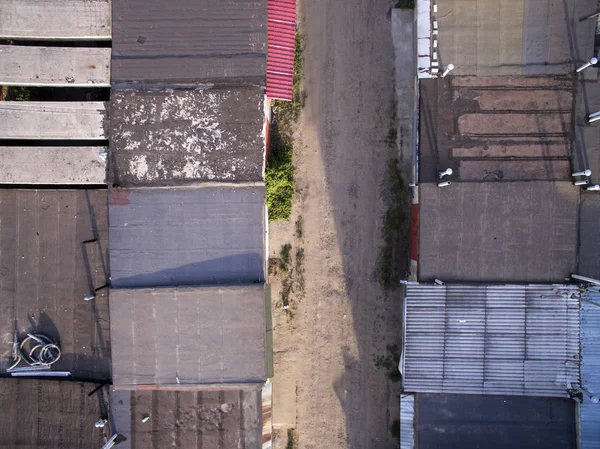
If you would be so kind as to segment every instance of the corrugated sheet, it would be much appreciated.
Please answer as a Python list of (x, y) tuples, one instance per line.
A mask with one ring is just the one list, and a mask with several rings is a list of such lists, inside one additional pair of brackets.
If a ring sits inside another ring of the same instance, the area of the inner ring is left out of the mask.
[(579, 382), (579, 293), (575, 286), (536, 285), (472, 286), (458, 285), (446, 286), (409, 284), (406, 297), (403, 381), (405, 391), (415, 392), (483, 394), (568, 397), (567, 385)]
[(414, 449), (414, 396), (411, 394), (401, 394), (400, 403), (400, 449)]
[(268, 35), (267, 58), (267, 81), (266, 96), (273, 99), (292, 100), (292, 91), (294, 71), (295, 30), (296, 26), (296, 0), (268, 0)]
[[(582, 386), (593, 395), (600, 397), (600, 293), (595, 292), (583, 294), (581, 313), (581, 349), (582, 353), (581, 370)], [(600, 404), (595, 404), (591, 402), (588, 396), (584, 394), (584, 399), (580, 407), (580, 431), (581, 449), (600, 449)]]

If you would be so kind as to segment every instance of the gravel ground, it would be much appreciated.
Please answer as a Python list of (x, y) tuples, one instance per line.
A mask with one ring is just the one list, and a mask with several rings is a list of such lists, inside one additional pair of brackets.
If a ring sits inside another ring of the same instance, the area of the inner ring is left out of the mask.
[[(286, 448), (289, 428), (295, 428), (296, 448), (395, 448), (400, 444), (391, 429), (398, 418), (400, 383), (393, 377), (399, 354), (401, 330), (401, 291), (385, 292), (379, 287), (378, 258), (381, 246), (382, 218), (389, 205), (390, 195), (387, 178), (389, 161), (398, 156), (395, 144), (394, 53), (391, 34), (390, 1), (374, 0), (299, 0), (299, 27), (304, 39), (304, 86), (306, 101), (295, 132), (296, 191), (291, 221), (270, 224), (270, 257), (278, 257), (282, 244), (291, 243), (291, 260), (285, 273), (275, 264), (269, 279), (273, 286), (273, 303), (275, 367), (273, 412), (274, 416), (274, 449)], [(289, 309), (283, 310), (281, 291), (289, 291)], [(302, 224), (300, 233), (295, 223), (300, 217)]]

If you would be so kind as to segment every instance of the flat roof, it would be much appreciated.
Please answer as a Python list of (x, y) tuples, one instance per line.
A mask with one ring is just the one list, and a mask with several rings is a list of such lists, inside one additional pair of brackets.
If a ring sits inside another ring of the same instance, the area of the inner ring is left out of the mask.
[(458, 76), (421, 80), (420, 85), (419, 162), (419, 182), (438, 182), (438, 172), (451, 168), (454, 174), (444, 179), (453, 182), (571, 181), (570, 157), (573, 149), (572, 111), (574, 98), (574, 85), (570, 75), (565, 77), (555, 76), (490, 76), (486, 77)]
[(436, 278), (446, 281), (467, 282), (562, 282), (577, 270), (579, 187), (569, 182), (460, 182), (441, 188), (429, 183), (420, 185), (419, 274), (419, 281), (432, 281)]
[(112, 7), (112, 85), (132, 83), (153, 84), (228, 84), (265, 85), (266, 72), (267, 0), (239, 0), (233, 1), (211, 0), (193, 1), (189, 0), (173, 2), (166, 0), (155, 1), (151, 3), (142, 0), (114, 1)]
[(247, 88), (191, 90), (113, 90), (111, 94), (110, 111), (110, 165), (109, 176), (112, 183), (120, 186), (169, 185), (203, 181), (215, 181), (242, 182), (262, 180), (265, 148), (264, 129), (265, 124), (264, 105), (264, 94), (260, 87)]
[(594, 54), (594, 19), (579, 22), (581, 18), (596, 12), (596, 5), (586, 0), (572, 0), (561, 2), (550, 2), (546, 0), (513, 0), (506, 4), (493, 0), (449, 0), (440, 3), (436, 13), (432, 13), (432, 17), (438, 24), (438, 45), (436, 50), (443, 67), (451, 63), (455, 66), (454, 73), (483, 76), (489, 75), (540, 74), (567, 74), (574, 70), (576, 64), (590, 59)]
[(64, 448), (81, 449), (100, 448), (110, 436), (108, 427), (96, 428), (94, 424), (99, 420), (107, 417), (108, 409), (108, 387), (103, 387), (91, 396), (89, 394), (100, 384), (42, 379), (16, 379), (0, 379), (0, 399), (2, 403), (2, 413), (0, 413), (0, 432), (2, 439), (1, 448)]
[(415, 399), (415, 419), (416, 439), (419, 448), (454, 449), (505, 449), (511, 447), (533, 449), (575, 449), (577, 445), (576, 440), (575, 401), (567, 399), (501, 396), (489, 396), (446, 394), (416, 394)]
[(263, 383), (266, 379), (266, 348), (265, 298), (263, 284), (252, 284), (243, 286), (184, 288), (136, 289), (111, 289), (110, 312), (111, 320), (113, 383), (116, 388), (131, 389), (139, 386), (160, 387), (194, 387), (229, 384)]
[[(187, 449), (207, 448), (216, 449), (244, 448), (248, 449), (261, 447), (261, 388), (240, 390), (190, 391), (134, 391), (112, 390), (110, 396), (111, 412), (117, 432), (127, 438), (118, 444), (119, 449), (145, 449), (151, 447)], [(149, 418), (146, 422), (141, 422), (145, 415)]]
[(4, 372), (11, 364), (11, 351), (15, 327), (22, 338), (27, 331), (45, 334), (60, 344), (62, 356), (52, 369), (71, 371), (73, 377), (88, 380), (110, 380), (110, 348), (108, 298), (107, 288), (96, 292), (94, 301), (83, 301), (84, 296), (92, 294), (95, 289), (106, 285), (108, 278), (108, 243), (107, 190), (34, 190), (0, 189), (0, 251), (3, 255), (0, 270), (0, 317), (0, 331), (2, 338), (0, 365), (0, 372)]
[(264, 282), (265, 235), (265, 185), (204, 184), (197, 187), (118, 189), (112, 189), (110, 193), (110, 251), (111, 285), (116, 288), (124, 288), (258, 282)]

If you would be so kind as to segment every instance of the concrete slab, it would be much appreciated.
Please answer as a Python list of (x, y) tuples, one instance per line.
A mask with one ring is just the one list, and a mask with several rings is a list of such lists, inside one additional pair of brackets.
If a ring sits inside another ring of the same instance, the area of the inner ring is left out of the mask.
[(598, 279), (600, 279), (600, 192), (592, 192), (583, 192), (581, 200), (580, 223), (580, 236), (578, 274)]
[(110, 87), (110, 68), (111, 48), (55, 47), (48, 47), (5, 45), (0, 45), (0, 85), (7, 85), (46, 86), (65, 87)]
[(577, 245), (579, 189), (568, 182), (517, 182), (513, 183), (459, 183), (440, 189), (434, 184), (421, 184), (420, 192), (419, 281), (429, 281), (437, 278), (447, 281), (480, 282), (560, 282), (571, 275), (577, 264)]
[(570, 164), (568, 160), (489, 160), (479, 161), (467, 160), (459, 162), (459, 167), (460, 179), (463, 181), (486, 181), (490, 180), (505, 181), (536, 181), (540, 180), (571, 181), (571, 175)]
[(97, 40), (109, 40), (111, 36), (111, 2), (104, 0), (87, 0), (83, 2), (79, 0), (47, 0), (42, 2), (35, 0), (0, 0), (0, 38), (31, 39)]
[(106, 154), (107, 148), (103, 147), (0, 147), (0, 184), (57, 184), (62, 185), (73, 184), (77, 185), (90, 184), (104, 184), (106, 176)]
[(0, 105), (0, 139), (49, 140), (103, 140), (107, 139), (106, 121), (107, 117), (107, 110), (105, 102), (50, 102), (28, 101), (2, 101)]

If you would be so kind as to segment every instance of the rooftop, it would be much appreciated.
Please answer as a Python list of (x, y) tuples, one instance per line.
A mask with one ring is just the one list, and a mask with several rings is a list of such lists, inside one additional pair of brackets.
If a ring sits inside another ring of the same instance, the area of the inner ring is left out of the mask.
[(441, 2), (434, 16), (439, 28), (438, 53), (442, 68), (451, 63), (455, 65), (455, 73), (459, 75), (502, 75), (565, 74), (570, 72), (577, 63), (589, 60), (593, 55), (594, 47), (593, 36), (594, 20), (579, 22), (580, 18), (596, 12), (594, 3), (587, 0), (554, 1), (540, 0), (512, 0), (506, 3), (495, 0), (451, 0)]
[(110, 175), (112, 183), (120, 186), (177, 184), (204, 181), (261, 181), (263, 177), (264, 147), (264, 95), (259, 87), (234, 89), (178, 90), (113, 90), (111, 95), (110, 118), (111, 142)]
[(110, 193), (110, 249), (111, 283), (113, 288), (122, 288), (260, 282), (264, 281), (264, 230), (265, 226), (264, 185), (205, 184), (197, 187), (118, 189), (112, 189)]
[(134, 84), (182, 85), (201, 84), (264, 85), (266, 76), (266, 44), (267, 0), (208, 0), (196, 1), (186, 0), (174, 2), (166, 0), (153, 1), (133, 0), (113, 2), (112, 9), (113, 13), (112, 80), (113, 85)]
[(58, 342), (62, 351), (62, 356), (52, 369), (70, 371), (74, 378), (93, 380), (110, 380), (110, 343), (108, 319), (108, 289), (98, 290), (93, 301), (83, 301), (84, 296), (93, 294), (95, 289), (106, 285), (108, 277), (108, 255), (107, 190), (34, 190), (0, 189), (0, 250), (3, 262), (0, 267), (1, 315), (0, 333), (2, 337), (0, 369), (3, 373), (11, 364), (11, 351), (15, 327), (22, 339), (27, 331), (44, 334)]
[(81, 449), (100, 448), (106, 441), (109, 432), (108, 427), (96, 428), (94, 424), (99, 420), (107, 416), (108, 406), (108, 388), (106, 387), (89, 396), (99, 384), (51, 380), (47, 379), (0, 379), (0, 399), (2, 403), (2, 412), (0, 416), (0, 449), (31, 448), (60, 448)]
[(505, 449), (511, 447), (533, 449), (576, 449), (575, 401), (567, 399), (558, 399), (523, 397), (434, 394), (417, 394), (415, 398), (415, 438), (420, 448), (452, 449), (456, 448), (469, 449)]
[(251, 284), (246, 286), (222, 287), (140, 289), (112, 289), (110, 299), (111, 331), (113, 351), (113, 383), (116, 388), (125, 389), (146, 386), (154, 388), (203, 387), (226, 387), (233, 384), (263, 383), (266, 379), (266, 366), (265, 345), (266, 333), (264, 288), (262, 284)]
[[(127, 439), (119, 443), (119, 449), (144, 449), (153, 447), (160, 448), (195, 449), (199, 448), (226, 449), (234, 448), (253, 449), (261, 447), (261, 427), (260, 423), (261, 397), (260, 388), (243, 390), (217, 391), (111, 391), (111, 410), (117, 431)], [(150, 418), (145, 422), (141, 422), (144, 416)]]

